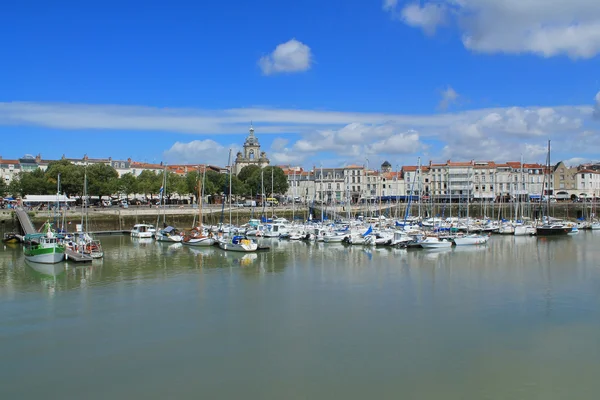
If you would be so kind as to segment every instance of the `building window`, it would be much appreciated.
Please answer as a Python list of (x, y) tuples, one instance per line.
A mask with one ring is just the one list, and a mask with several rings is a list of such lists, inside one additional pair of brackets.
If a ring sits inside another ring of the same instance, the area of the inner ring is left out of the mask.
[(340, 183), (337, 183), (336, 188), (338, 190), (340, 190)]

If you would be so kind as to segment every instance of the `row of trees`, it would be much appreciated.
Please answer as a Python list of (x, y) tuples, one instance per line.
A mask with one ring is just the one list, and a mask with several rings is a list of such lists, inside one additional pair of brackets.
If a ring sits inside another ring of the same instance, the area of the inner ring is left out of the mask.
[[(115, 169), (106, 164), (93, 164), (86, 167), (74, 164), (67, 160), (59, 160), (50, 163), (46, 171), (38, 169), (31, 172), (21, 172), (7, 185), (0, 179), (0, 195), (24, 196), (30, 194), (53, 194), (57, 192), (59, 176), (60, 176), (60, 192), (70, 197), (77, 197), (83, 194), (84, 175), (87, 174), (87, 191), (89, 196), (103, 196), (120, 195), (127, 198), (138, 193), (150, 199), (158, 195), (164, 179), (164, 171), (157, 174), (149, 170), (145, 170), (137, 177), (130, 173), (125, 174), (120, 177)], [(257, 166), (247, 166), (236, 176), (231, 176), (231, 193), (237, 196), (253, 196), (262, 192), (267, 194), (284, 193), (288, 190), (287, 178), (280, 167), (267, 167), (263, 169)], [(165, 196), (169, 200), (174, 194), (181, 197), (192, 196), (196, 198), (202, 175), (199, 171), (192, 171), (183, 176), (167, 171)], [(229, 193), (229, 176), (207, 169), (204, 184), (204, 194), (214, 196)]]

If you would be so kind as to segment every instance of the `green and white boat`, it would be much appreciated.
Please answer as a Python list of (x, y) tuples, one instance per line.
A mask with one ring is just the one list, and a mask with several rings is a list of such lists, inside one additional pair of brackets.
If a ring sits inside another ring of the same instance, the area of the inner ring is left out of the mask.
[(23, 248), (25, 259), (35, 263), (50, 264), (54, 264), (64, 260), (65, 246), (60, 242), (50, 229), (47, 233), (37, 233), (25, 235)]

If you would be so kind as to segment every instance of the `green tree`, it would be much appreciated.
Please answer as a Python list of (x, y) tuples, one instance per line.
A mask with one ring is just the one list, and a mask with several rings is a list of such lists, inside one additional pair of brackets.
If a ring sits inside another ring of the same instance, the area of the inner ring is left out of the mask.
[(244, 167), (243, 167), (237, 175), (237, 176), (242, 182), (246, 183), (251, 176), (258, 171), (262, 170), (261, 169), (258, 165), (249, 165)]
[(5, 181), (4, 179), (0, 179), (0, 197), (4, 197), (8, 190), (8, 186)]
[(25, 196), (29, 194), (37, 195), (56, 194), (56, 182), (51, 182), (40, 168), (30, 172), (20, 172), (15, 179), (11, 182), (10, 189), (13, 195), (18, 195)]
[(191, 171), (185, 175), (186, 194), (192, 194), (192, 200), (195, 204), (197, 201), (198, 193), (198, 189), (200, 188), (202, 176), (198, 171)]
[[(164, 194), (170, 202), (172, 195), (176, 194), (180, 196), (188, 194), (187, 185), (186, 180), (180, 175), (169, 171), (167, 172), (166, 187), (166, 193)], [(162, 180), (162, 173), (161, 178)]]
[(23, 191), (21, 186), (21, 182), (19, 178), (17, 177), (13, 177), (7, 188), (7, 193), (16, 198), (23, 195)]
[(208, 195), (212, 195), (224, 193), (225, 189), (225, 181), (226, 175), (218, 173), (214, 171), (206, 171), (205, 181), (204, 188), (204, 193)]
[(87, 167), (88, 185), (88, 193), (92, 196), (109, 196), (116, 192), (118, 188), (118, 173), (114, 168), (108, 165), (99, 163), (90, 165)]
[(144, 194), (148, 198), (152, 198), (153, 195), (158, 193), (162, 183), (162, 175), (160, 176), (154, 172), (150, 170), (145, 170), (137, 177), (138, 187), (138, 191)]
[(137, 193), (137, 180), (135, 176), (131, 173), (126, 173), (121, 176), (118, 180), (117, 188), (119, 192), (126, 195), (127, 200), (129, 200), (129, 195)]
[(50, 162), (46, 171), (45, 174), (49, 182), (56, 187), (58, 181), (58, 177), (60, 174), (60, 192), (69, 195), (67, 196), (77, 195), (81, 195), (83, 191), (84, 167), (76, 165), (67, 160), (63, 159)]
[(268, 166), (261, 170), (256, 171), (247, 179), (246, 184), (249, 190), (254, 188), (253, 193), (262, 193), (261, 186), (264, 182), (264, 193), (268, 198), (270, 195), (281, 194), (287, 192), (289, 185), (287, 179), (287, 177), (282, 169), (276, 166)]
[[(247, 190), (246, 186), (238, 177), (234, 175), (235, 176), (231, 176), (231, 189), (232, 187), (231, 193), (235, 196), (242, 195), (246, 194)], [(229, 175), (224, 175), (224, 193), (227, 197), (229, 194)]]

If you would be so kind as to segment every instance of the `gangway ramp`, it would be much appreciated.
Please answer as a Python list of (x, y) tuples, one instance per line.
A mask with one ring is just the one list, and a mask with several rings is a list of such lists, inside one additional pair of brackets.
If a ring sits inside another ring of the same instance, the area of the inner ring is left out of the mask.
[(15, 210), (18, 219), (24, 234), (31, 234), (36, 233), (36, 231), (30, 219), (28, 214), (21, 208), (17, 207)]

